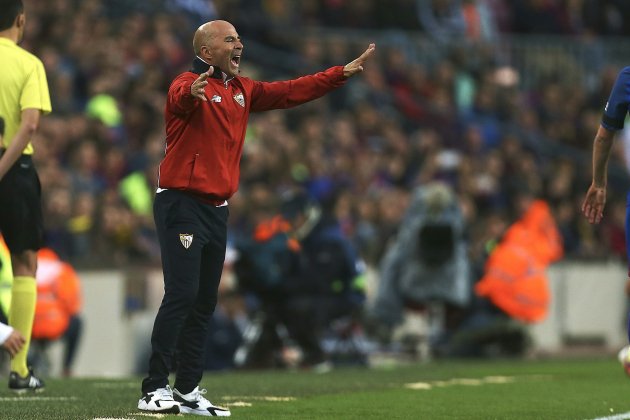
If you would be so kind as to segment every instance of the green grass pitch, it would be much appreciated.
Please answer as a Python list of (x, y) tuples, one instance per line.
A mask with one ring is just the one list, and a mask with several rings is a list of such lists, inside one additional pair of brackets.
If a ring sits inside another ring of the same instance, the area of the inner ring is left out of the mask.
[[(426, 364), (403, 364), (386, 368), (360, 369), (338, 369), (328, 373), (264, 371), (250, 372), (206, 373), (202, 386), (208, 389), (208, 396), (213, 402), (231, 407), (232, 418), (251, 419), (476, 419), (612, 419), (617, 420), (630, 419), (630, 381), (614, 357), (603, 359), (473, 362), (457, 361), (434, 362)], [(5, 388), (0, 389), (0, 419), (78, 420), (83, 419), (148, 419), (152, 418), (179, 419), (200, 417), (188, 415), (150, 417), (136, 410), (140, 378), (122, 379), (49, 379), (45, 393), (17, 397)]]

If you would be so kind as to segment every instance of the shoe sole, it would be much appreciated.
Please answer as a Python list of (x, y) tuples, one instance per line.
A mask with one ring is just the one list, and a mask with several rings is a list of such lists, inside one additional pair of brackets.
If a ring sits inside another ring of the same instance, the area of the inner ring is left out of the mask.
[(180, 407), (176, 405), (176, 406), (161, 410), (150, 410), (137, 408), (141, 411), (146, 413), (165, 414), (179, 414), (180, 412)]
[[(202, 416), (215, 417), (210, 413), (208, 411), (192, 409), (182, 405), (181, 408), (180, 412), (183, 414), (192, 414)], [(225, 414), (217, 414), (216, 417), (228, 417), (232, 415), (229, 413), (219, 411), (218, 413), (227, 413)]]

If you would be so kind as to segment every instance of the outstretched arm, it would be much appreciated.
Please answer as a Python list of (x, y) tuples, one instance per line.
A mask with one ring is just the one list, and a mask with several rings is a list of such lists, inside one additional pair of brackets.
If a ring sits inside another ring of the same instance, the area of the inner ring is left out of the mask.
[(608, 162), (615, 132), (600, 126), (594, 140), (593, 151), (593, 175), (592, 182), (586, 194), (582, 207), (582, 212), (591, 224), (597, 224), (602, 220), (606, 199), (607, 174)]
[(251, 92), (251, 112), (259, 112), (274, 109), (283, 109), (293, 107), (316, 99), (341, 86), (352, 76), (363, 71), (363, 64), (374, 54), (375, 44), (370, 44), (368, 48), (357, 58), (344, 66), (337, 66), (318, 73), (301, 77), (293, 80), (270, 82), (250, 81), (253, 85)]

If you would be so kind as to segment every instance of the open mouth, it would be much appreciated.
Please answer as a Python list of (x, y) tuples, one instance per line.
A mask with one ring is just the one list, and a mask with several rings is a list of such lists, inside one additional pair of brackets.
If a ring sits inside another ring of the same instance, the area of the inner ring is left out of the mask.
[(239, 56), (235, 56), (231, 58), (231, 64), (238, 67), (239, 66), (241, 57)]

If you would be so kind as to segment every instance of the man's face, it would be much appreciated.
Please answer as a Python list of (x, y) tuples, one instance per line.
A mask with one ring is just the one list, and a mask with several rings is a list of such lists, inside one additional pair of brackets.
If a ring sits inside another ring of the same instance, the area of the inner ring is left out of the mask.
[(228, 24), (220, 24), (215, 29), (214, 36), (210, 37), (207, 53), (210, 57), (210, 63), (219, 66), (224, 72), (230, 76), (236, 76), (239, 72), (240, 62), (243, 46), (241, 39), (233, 26)]

